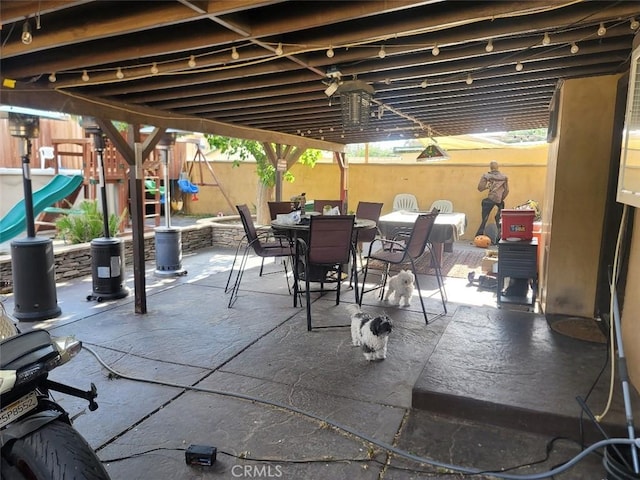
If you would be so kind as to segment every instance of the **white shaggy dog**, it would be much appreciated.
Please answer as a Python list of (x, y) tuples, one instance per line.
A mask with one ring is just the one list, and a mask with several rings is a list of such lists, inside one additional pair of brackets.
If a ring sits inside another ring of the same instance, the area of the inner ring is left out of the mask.
[(384, 298), (385, 301), (388, 301), (392, 293), (394, 294), (394, 298), (391, 304), (399, 306), (401, 298), (404, 298), (403, 306), (410, 306), (410, 300), (414, 290), (414, 286), (415, 278), (413, 273), (409, 270), (401, 270), (398, 274), (390, 278), (388, 282), (388, 290)]
[(375, 360), (382, 360), (386, 358), (388, 338), (392, 329), (392, 320), (385, 314), (374, 317), (362, 311), (359, 306), (354, 304), (348, 306), (351, 316), (351, 336), (353, 345), (361, 347), (366, 360), (370, 361)]

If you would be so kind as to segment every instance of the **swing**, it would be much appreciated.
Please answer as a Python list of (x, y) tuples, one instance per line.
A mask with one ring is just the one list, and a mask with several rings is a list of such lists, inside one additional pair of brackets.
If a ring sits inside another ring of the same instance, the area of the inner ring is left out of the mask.
[(197, 193), (199, 192), (199, 188), (196, 184), (191, 183), (186, 172), (181, 172), (179, 178), (177, 182), (181, 192), (191, 194), (192, 201), (198, 201)]

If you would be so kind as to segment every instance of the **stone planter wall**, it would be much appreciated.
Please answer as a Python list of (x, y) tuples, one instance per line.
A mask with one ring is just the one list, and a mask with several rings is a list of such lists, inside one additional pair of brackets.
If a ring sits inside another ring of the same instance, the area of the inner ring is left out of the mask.
[[(222, 219), (211, 219), (201, 220), (196, 225), (181, 227), (182, 254), (193, 252), (210, 247), (226, 247), (235, 249), (244, 236), (244, 231), (239, 221), (239, 217), (233, 217), (229, 216)], [(91, 243), (73, 245), (54, 245), (54, 258), (56, 277), (56, 282), (91, 275)], [(0, 293), (10, 293), (12, 289), (12, 267), (10, 255), (0, 256)], [(155, 260), (155, 232), (147, 232), (144, 236), (144, 245), (145, 261)], [(131, 265), (133, 260), (133, 248), (132, 239), (130, 235), (122, 237), (125, 265)]]

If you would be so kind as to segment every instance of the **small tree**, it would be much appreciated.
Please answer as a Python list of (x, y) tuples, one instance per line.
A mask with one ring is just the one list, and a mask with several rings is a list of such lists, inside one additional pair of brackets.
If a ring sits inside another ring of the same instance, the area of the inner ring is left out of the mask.
[[(211, 148), (219, 149), (223, 154), (236, 155), (240, 158), (234, 161), (234, 166), (239, 166), (241, 162), (251, 158), (255, 160), (259, 179), (256, 206), (257, 223), (266, 223), (265, 219), (269, 218), (267, 202), (273, 199), (276, 176), (276, 168), (269, 162), (262, 143), (257, 141), (210, 135), (205, 135)], [(320, 150), (308, 149), (300, 156), (299, 163), (313, 167), (321, 156)], [(296, 178), (287, 170), (283, 175), (283, 179), (288, 182), (293, 183)]]

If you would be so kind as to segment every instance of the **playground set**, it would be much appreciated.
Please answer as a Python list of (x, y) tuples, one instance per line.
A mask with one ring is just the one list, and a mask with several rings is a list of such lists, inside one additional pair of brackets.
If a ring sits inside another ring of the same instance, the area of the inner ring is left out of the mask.
[[(73, 139), (51, 139), (52, 146), (39, 148), (40, 168), (53, 168), (54, 176), (45, 186), (33, 193), (33, 204), (36, 233), (55, 229), (55, 221), (58, 216), (78, 213), (73, 207), (82, 192), (84, 199), (97, 200), (100, 175), (99, 166), (93, 147), (93, 141), (89, 138)], [(198, 201), (199, 186), (213, 186), (219, 188), (227, 202), (233, 208), (230, 200), (220, 184), (210, 163), (206, 158), (197, 140), (174, 143), (174, 161), (169, 167), (171, 208), (175, 213), (183, 212), (185, 199)], [(103, 152), (104, 176), (105, 185), (112, 185), (110, 191), (115, 193), (116, 214), (125, 219), (120, 226), (121, 233), (131, 226), (129, 215), (123, 215), (129, 207), (129, 166), (115, 148), (108, 141)], [(151, 158), (144, 163), (145, 209), (145, 227), (153, 228), (160, 226), (166, 186), (162, 177), (162, 165), (155, 151)], [(0, 243), (8, 241), (25, 231), (26, 225), (24, 199), (16, 203), (7, 214), (0, 218)], [(195, 145), (195, 154), (188, 166), (185, 160), (188, 143)], [(203, 167), (207, 169), (213, 181), (206, 179)], [(82, 174), (67, 175), (64, 170), (82, 172)]]

